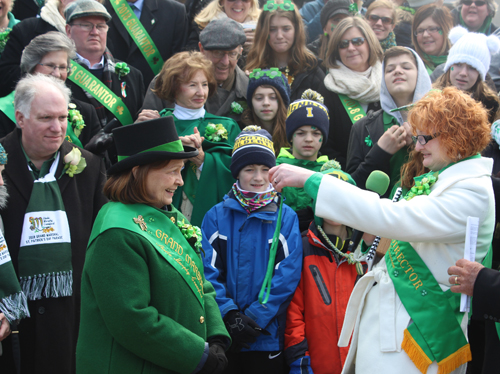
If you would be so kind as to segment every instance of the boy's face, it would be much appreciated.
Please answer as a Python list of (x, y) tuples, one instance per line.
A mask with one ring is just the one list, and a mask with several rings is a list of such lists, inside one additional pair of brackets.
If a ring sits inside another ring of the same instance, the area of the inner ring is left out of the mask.
[(243, 167), (239, 173), (238, 178), (240, 185), (243, 190), (254, 192), (262, 192), (266, 191), (269, 187), (269, 172), (270, 168), (265, 165), (247, 165)]
[(317, 127), (313, 126), (306, 125), (301, 127), (294, 132), (292, 139), (292, 153), (295, 158), (304, 160), (315, 161), (317, 160), (319, 150), (323, 143), (324, 138), (322, 133)]

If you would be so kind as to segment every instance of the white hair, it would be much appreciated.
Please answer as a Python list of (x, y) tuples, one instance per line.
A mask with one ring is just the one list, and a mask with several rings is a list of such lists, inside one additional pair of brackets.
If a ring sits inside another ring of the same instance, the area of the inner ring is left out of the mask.
[(31, 107), (33, 101), (37, 93), (44, 90), (45, 87), (51, 86), (57, 89), (63, 96), (67, 104), (70, 104), (71, 94), (70, 89), (61, 80), (49, 75), (37, 74), (34, 75), (28, 74), (17, 83), (15, 90), (14, 107), (16, 111), (18, 111), (22, 113), (24, 117), (28, 118), (30, 117)]

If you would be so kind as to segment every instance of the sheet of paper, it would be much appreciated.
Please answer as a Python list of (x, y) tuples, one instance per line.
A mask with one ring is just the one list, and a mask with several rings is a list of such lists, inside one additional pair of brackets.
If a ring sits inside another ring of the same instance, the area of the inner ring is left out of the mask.
[[(476, 253), (476, 248), (478, 233), (479, 221), (479, 217), (470, 217), (470, 215), (467, 219), (466, 233), (464, 253), (464, 258), (470, 261), (475, 261)], [(470, 296), (462, 293), (461, 298), (460, 312), (469, 312), (470, 308)]]

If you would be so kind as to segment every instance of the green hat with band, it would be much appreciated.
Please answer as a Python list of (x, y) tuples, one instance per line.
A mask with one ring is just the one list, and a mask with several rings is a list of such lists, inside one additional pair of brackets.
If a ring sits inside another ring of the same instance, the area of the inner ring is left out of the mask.
[(192, 147), (184, 146), (178, 136), (172, 115), (156, 119), (120, 127), (113, 130), (113, 136), (119, 161), (108, 169), (108, 175), (116, 174), (130, 169), (136, 166), (144, 165), (159, 161), (174, 159), (185, 159), (194, 157), (198, 155), (198, 150)]

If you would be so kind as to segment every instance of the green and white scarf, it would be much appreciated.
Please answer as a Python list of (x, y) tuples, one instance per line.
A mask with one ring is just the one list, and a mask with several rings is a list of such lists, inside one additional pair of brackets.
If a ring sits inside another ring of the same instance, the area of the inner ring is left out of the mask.
[(13, 266), (8, 248), (4, 236), (0, 230), (0, 310), (6, 317), (10, 321), (18, 320), (30, 316), (27, 304), (27, 300), (25, 295), (22, 291)]
[(55, 172), (59, 162), (60, 155), (59, 151), (47, 174), (34, 181), (31, 197), (24, 217), (18, 261), (19, 265), (19, 273), (21, 288), (29, 300), (63, 297), (72, 295), (72, 265), (71, 242), (69, 225), (62, 198), (55, 176)]

